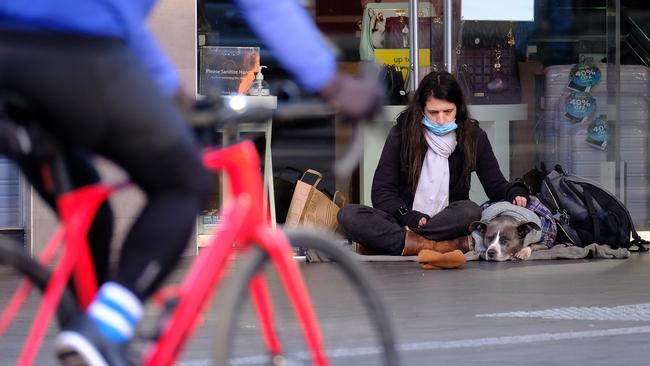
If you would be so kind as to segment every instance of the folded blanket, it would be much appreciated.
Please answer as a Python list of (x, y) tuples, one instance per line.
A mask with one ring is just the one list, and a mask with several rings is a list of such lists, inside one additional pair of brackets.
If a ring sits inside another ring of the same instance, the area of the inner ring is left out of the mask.
[[(528, 260), (572, 259), (594, 258), (607, 259), (627, 259), (631, 254), (629, 250), (624, 248), (613, 249), (608, 245), (597, 244), (593, 243), (584, 247), (580, 247), (564, 244), (557, 244), (548, 249), (533, 251)], [(365, 262), (413, 262), (417, 261), (417, 256), (377, 255), (362, 255), (350, 250), (350, 253), (355, 260)], [(308, 249), (304, 252), (307, 262), (330, 262), (331, 260), (321, 253)], [(467, 261), (475, 261), (485, 259), (474, 250), (464, 254)], [(351, 246), (342, 243), (346, 248)]]
[(418, 256), (408, 256), (386, 255), (363, 255), (356, 253), (352, 252), (352, 256), (358, 261), (373, 262), (413, 262), (417, 261)]
[[(593, 243), (584, 247), (580, 247), (563, 244), (557, 244), (546, 250), (541, 250), (533, 251), (529, 259), (527, 260), (569, 259), (595, 258), (610, 259), (625, 259), (629, 257), (631, 253), (628, 249), (623, 248), (613, 249), (609, 245), (597, 244)], [(480, 254), (474, 251), (471, 251), (465, 254), (467, 260), (472, 261), (482, 259)]]
[[(349, 253), (355, 260), (363, 262), (413, 262), (417, 261), (418, 256), (409, 256), (387, 255), (365, 255), (359, 254), (355, 252), (350, 249)], [(311, 249), (307, 249), (303, 251), (307, 262), (311, 263), (328, 262), (332, 261), (326, 255), (320, 252)], [(352, 248), (349, 244), (342, 244), (346, 248)]]

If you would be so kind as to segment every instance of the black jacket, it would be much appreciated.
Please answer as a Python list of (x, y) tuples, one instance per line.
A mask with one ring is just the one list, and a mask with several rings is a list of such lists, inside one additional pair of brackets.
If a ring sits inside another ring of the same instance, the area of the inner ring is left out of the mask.
[[(401, 133), (398, 126), (394, 126), (389, 132), (373, 180), (371, 196), (373, 207), (394, 215), (400, 207), (406, 207), (409, 212), (405, 215), (395, 215), (402, 225), (409, 225), (425, 215), (416, 211), (411, 211), (414, 195), (408, 183), (406, 171), (406, 167), (402, 166), (400, 155)], [(511, 201), (517, 196), (529, 197), (528, 188), (521, 182), (508, 183), (501, 172), (486, 133), (479, 127), (477, 122), (471, 123), (478, 130), (474, 132), (477, 137), (476, 164), (476, 173), (490, 200), (495, 202), (505, 200)], [(468, 200), (470, 188), (469, 180), (463, 173), (464, 154), (461, 146), (457, 146), (449, 158), (450, 181), (449, 194), (449, 202)]]

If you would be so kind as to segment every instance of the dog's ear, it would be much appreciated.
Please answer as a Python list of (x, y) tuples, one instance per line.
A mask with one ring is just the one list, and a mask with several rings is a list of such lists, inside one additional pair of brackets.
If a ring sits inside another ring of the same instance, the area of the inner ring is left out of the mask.
[(541, 229), (536, 223), (532, 222), (528, 222), (521, 224), (517, 227), (517, 231), (520, 236), (520, 237), (524, 238), (530, 231), (535, 230), (540, 230), (541, 232)]
[(485, 234), (487, 226), (487, 223), (480, 221), (475, 221), (471, 223), (468, 228), (470, 232), (477, 230), (483, 234)]

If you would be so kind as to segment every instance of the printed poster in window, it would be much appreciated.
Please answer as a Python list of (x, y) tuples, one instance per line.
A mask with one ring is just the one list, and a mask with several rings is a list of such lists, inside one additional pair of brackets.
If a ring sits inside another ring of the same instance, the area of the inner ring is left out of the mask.
[(218, 92), (222, 94), (246, 94), (248, 90), (254, 81), (255, 73), (259, 68), (260, 64), (260, 51), (259, 47), (234, 47), (204, 46), (200, 48), (200, 60), (199, 93), (203, 95)]

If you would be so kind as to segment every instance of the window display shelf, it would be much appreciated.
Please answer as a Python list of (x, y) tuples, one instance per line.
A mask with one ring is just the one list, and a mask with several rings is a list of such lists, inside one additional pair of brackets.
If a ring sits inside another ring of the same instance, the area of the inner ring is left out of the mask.
[[(265, 202), (269, 205), (262, 210), (270, 212), (271, 223), (275, 223), (275, 209), (272, 162), (271, 155), (272, 120), (269, 120), (262, 123), (241, 123), (237, 125), (236, 137), (237, 141), (230, 141), (228, 134), (222, 133), (222, 144), (225, 146), (238, 142), (239, 138), (242, 133), (256, 132), (264, 133), (265, 137), (265, 147), (263, 159), (264, 165), (263, 171)], [(197, 224), (197, 247), (202, 247), (208, 245), (212, 240), (211, 230), (219, 221), (218, 211), (205, 215), (200, 215)], [(248, 108), (262, 108), (277, 109), (277, 96), (238, 96), (225, 96), (225, 103), (229, 103), (235, 98), (240, 98), (239, 102), (245, 102)], [(226, 175), (222, 175), (220, 191), (221, 193), (220, 207), (223, 202), (223, 198), (228, 194), (228, 183)]]

